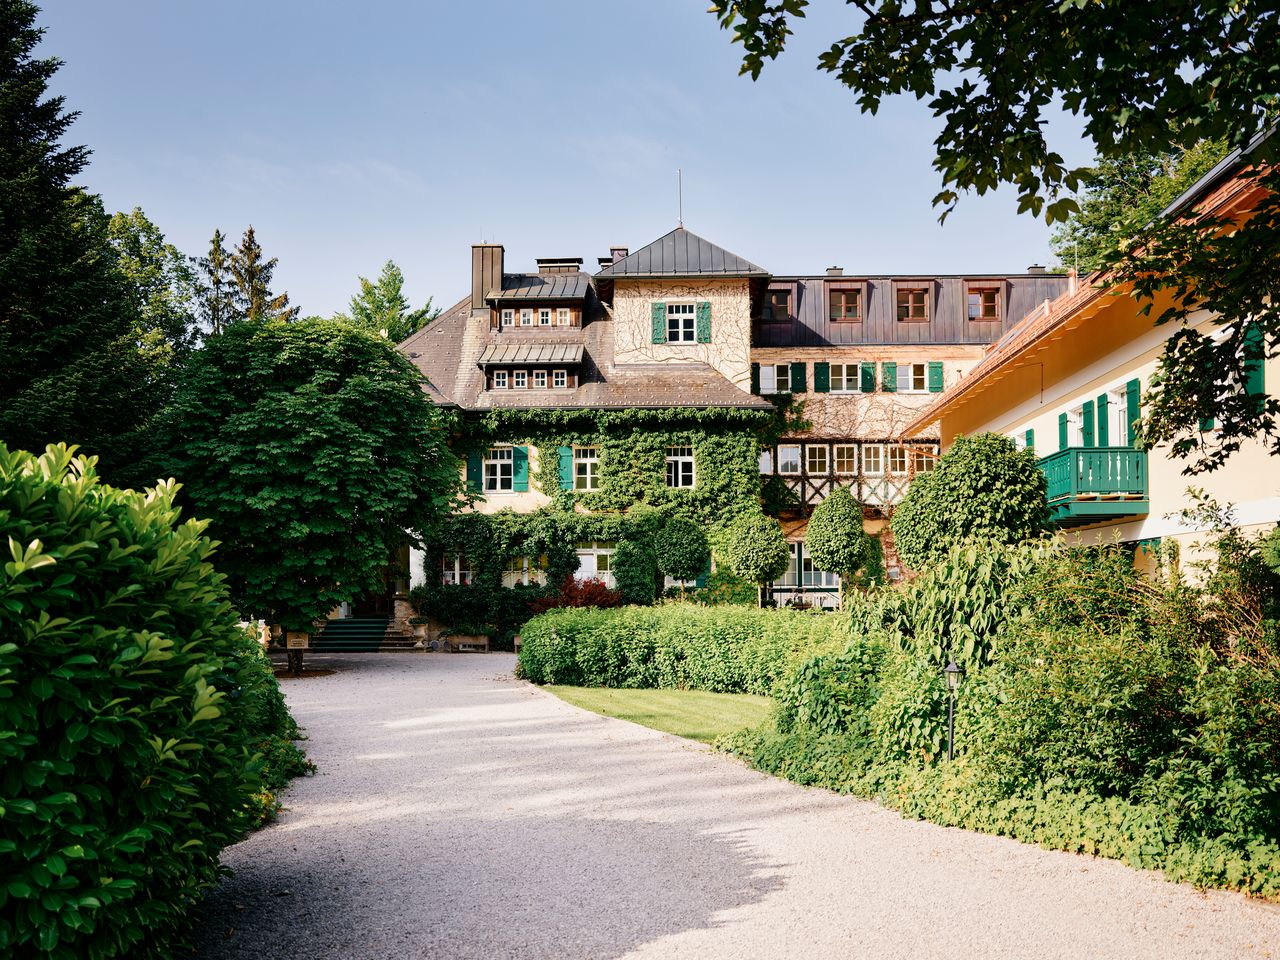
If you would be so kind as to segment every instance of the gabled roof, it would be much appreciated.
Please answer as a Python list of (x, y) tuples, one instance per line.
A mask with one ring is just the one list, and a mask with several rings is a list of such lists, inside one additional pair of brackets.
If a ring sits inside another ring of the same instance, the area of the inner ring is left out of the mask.
[(584, 299), (589, 287), (589, 276), (585, 273), (534, 274), (507, 274), (503, 276), (501, 290), (490, 290), (486, 292), (486, 300), (523, 300)]
[(599, 279), (716, 276), (730, 277), (769, 276), (768, 272), (761, 267), (706, 240), (682, 227), (678, 227), (658, 240), (605, 267), (594, 276)]

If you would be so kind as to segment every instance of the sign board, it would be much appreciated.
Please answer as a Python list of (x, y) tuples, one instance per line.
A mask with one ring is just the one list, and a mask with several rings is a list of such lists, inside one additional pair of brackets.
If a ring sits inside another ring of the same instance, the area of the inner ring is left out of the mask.
[(298, 649), (309, 649), (309, 633), (301, 631), (287, 631), (286, 636), (286, 647), (291, 650)]

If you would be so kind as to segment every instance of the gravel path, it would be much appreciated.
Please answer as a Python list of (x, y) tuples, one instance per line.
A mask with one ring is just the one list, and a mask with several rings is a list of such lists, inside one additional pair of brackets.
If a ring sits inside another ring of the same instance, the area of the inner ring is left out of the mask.
[(872, 804), (774, 780), (684, 740), (578, 710), (512, 677), (511, 655), (382, 654), (308, 658), (340, 669), (331, 677), (287, 681), (286, 692), (321, 772), (292, 786), (279, 822), (224, 853), (235, 874), (207, 902), (201, 958), (216, 958), (591, 958), (913, 958), (1072, 958), (1280, 958), (1280, 908), (1229, 894), (1205, 894), (1111, 862), (1040, 850), (1013, 841), (908, 821)]

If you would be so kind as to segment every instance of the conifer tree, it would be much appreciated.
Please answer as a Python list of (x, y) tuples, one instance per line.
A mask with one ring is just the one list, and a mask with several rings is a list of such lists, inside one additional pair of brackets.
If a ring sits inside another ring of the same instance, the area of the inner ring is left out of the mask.
[(139, 432), (158, 404), (149, 369), (137, 349), (138, 309), (108, 235), (108, 219), (99, 199), (74, 187), (71, 181), (83, 168), (90, 152), (84, 146), (65, 146), (61, 141), (77, 114), (66, 110), (63, 97), (47, 96), (48, 84), (60, 65), (58, 59), (33, 56), (43, 32), (35, 23), (38, 8), (26, 0), (0, 0), (0, 439), (13, 447), (40, 450), (49, 442), (66, 441), (103, 458), (99, 471), (114, 481), (113, 467), (136, 459)]
[(207, 334), (216, 335), (224, 331), (229, 325), (244, 318), (238, 307), (238, 293), (235, 280), (231, 273), (231, 254), (225, 246), (225, 236), (220, 229), (215, 229), (207, 256), (195, 260), (200, 276), (199, 283), (200, 317)]
[(264, 259), (262, 248), (256, 238), (254, 227), (250, 225), (232, 254), (229, 267), (237, 289), (237, 304), (239, 312), (247, 319), (261, 321), (278, 319), (288, 321), (296, 319), (301, 308), (290, 306), (287, 293), (274, 294), (271, 288), (274, 271), (278, 263), (278, 258)]
[(337, 314), (334, 319), (346, 321), (369, 331), (382, 334), (395, 343), (401, 342), (437, 316), (439, 311), (433, 310), (431, 297), (420, 309), (412, 309), (403, 293), (404, 275), (394, 260), (387, 260), (375, 282), (359, 276), (360, 292), (351, 298), (347, 314)]

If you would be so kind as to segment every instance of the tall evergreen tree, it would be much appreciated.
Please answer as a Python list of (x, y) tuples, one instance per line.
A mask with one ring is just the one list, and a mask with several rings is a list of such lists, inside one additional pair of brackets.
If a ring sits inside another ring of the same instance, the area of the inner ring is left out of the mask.
[(102, 473), (114, 480), (113, 467), (130, 462), (137, 455), (138, 432), (156, 408), (150, 373), (137, 348), (138, 310), (108, 237), (108, 219), (98, 198), (75, 188), (70, 181), (84, 168), (89, 152), (84, 146), (64, 146), (61, 141), (77, 114), (65, 110), (64, 98), (47, 96), (48, 83), (61, 64), (57, 59), (33, 57), (43, 31), (35, 26), (37, 8), (26, 0), (0, 0), (0, 438), (11, 446), (39, 450), (48, 442), (67, 441), (103, 458)]
[(262, 248), (256, 238), (254, 227), (249, 225), (231, 257), (230, 270), (238, 291), (237, 301), (240, 312), (248, 319), (261, 321), (278, 319), (287, 321), (296, 319), (301, 308), (290, 306), (287, 292), (276, 296), (271, 289), (273, 275), (279, 258), (264, 259)]
[(346, 321), (366, 330), (384, 335), (393, 342), (399, 343), (438, 316), (440, 310), (432, 308), (432, 298), (428, 298), (424, 306), (415, 310), (411, 308), (408, 300), (403, 293), (404, 275), (394, 260), (387, 260), (375, 282), (359, 276), (360, 292), (351, 298), (347, 314), (337, 314), (334, 319)]
[(215, 229), (207, 256), (195, 259), (199, 275), (199, 312), (204, 331), (209, 335), (218, 335), (234, 322), (244, 318), (238, 307), (238, 289), (231, 271), (231, 254), (225, 246), (225, 236), (220, 229)]

